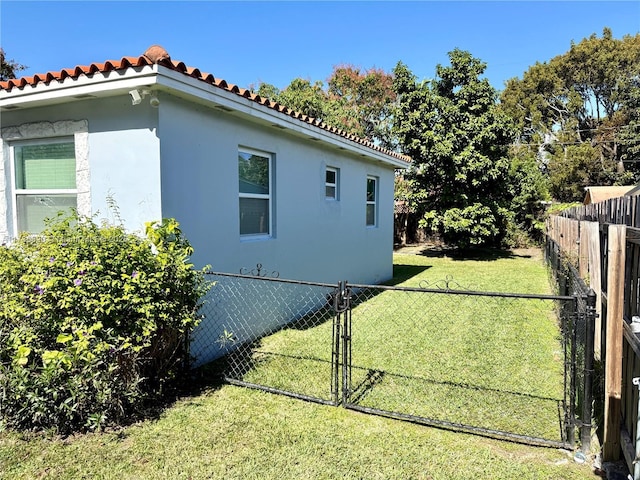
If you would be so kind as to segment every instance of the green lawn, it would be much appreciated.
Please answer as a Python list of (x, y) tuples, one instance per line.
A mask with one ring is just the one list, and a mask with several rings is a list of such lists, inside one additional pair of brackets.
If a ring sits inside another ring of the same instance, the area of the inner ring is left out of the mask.
[[(354, 288), (352, 320), (352, 397), (359, 406), (421, 417), (440, 423), (445, 422), (533, 437), (559, 443), (563, 441), (563, 353), (556, 312), (557, 302), (549, 300), (416, 292), (396, 290)], [(287, 328), (261, 341), (253, 353), (254, 368), (240, 377), (246, 381), (324, 399), (331, 399), (331, 354), (332, 322), (324, 320), (311, 328)], [(484, 291), (506, 291), (511, 287), (518, 293), (550, 294), (545, 267), (539, 259), (513, 256), (488, 260), (458, 260), (399, 254), (395, 256), (396, 272), (393, 284), (416, 287), (439, 283), (447, 277), (451, 288), (477, 283), (474, 288)]]
[[(204, 378), (204, 387), (181, 398), (157, 417), (117, 431), (61, 439), (7, 432), (0, 433), (0, 478), (44, 478), (67, 479), (85, 478), (286, 479), (578, 479), (595, 478), (589, 467), (572, 462), (571, 453), (551, 448), (530, 447), (462, 433), (457, 433), (360, 413), (347, 409), (320, 405), (240, 387), (216, 384)], [(532, 372), (503, 375), (481, 359), (498, 355), (480, 329), (473, 330), (474, 346), (479, 350), (448, 384), (436, 378), (450, 366), (442, 352), (458, 356), (468, 342), (448, 342), (448, 349), (434, 345), (430, 354), (438, 356), (439, 362), (406, 362), (388, 353), (403, 336), (388, 333), (377, 339), (378, 330), (360, 325), (367, 334), (361, 347), (354, 344), (354, 362), (363, 369), (352, 372), (356, 384), (359, 374), (384, 365), (387, 375), (366, 392), (361, 401), (384, 406), (430, 409), (441, 415), (436, 400), (415, 406), (415, 399), (427, 390), (440, 400), (440, 410), (458, 412), (481, 400), (486, 406), (472, 414), (483, 418), (502, 416), (490, 408), (505, 391), (528, 389), (520, 407), (529, 417), (541, 408), (530, 399), (541, 397), (557, 398), (557, 361), (545, 354), (537, 354), (551, 380), (530, 386), (519, 380), (507, 389), (504, 378), (527, 376)], [(462, 285), (488, 290), (548, 293), (547, 273), (541, 259), (516, 256), (471, 260), (400, 254), (395, 256), (397, 278), (413, 286), (423, 278), (434, 280), (450, 275)], [(280, 361), (288, 368), (308, 369), (315, 381), (299, 378), (300, 389), (316, 389), (324, 397), (331, 372), (326, 362), (317, 362), (331, 355), (315, 338), (331, 338), (331, 324), (326, 322), (312, 328), (284, 330), (264, 341), (260, 349), (278, 351), (279, 356), (267, 355), (249, 375), (260, 376), (270, 362)], [(555, 324), (543, 307), (542, 323), (528, 332), (545, 342), (558, 342)], [(421, 344), (438, 333), (464, 338), (471, 333), (457, 329), (445, 331), (441, 320), (431, 329), (413, 328), (413, 333), (422, 332), (426, 336), (413, 340)], [(368, 312), (365, 317), (379, 326), (385, 311), (377, 304), (367, 302), (353, 310), (354, 333), (360, 322), (358, 308), (375, 305), (379, 318)], [(512, 353), (503, 364), (514, 370), (514, 360), (523, 355)], [(295, 362), (286, 355), (303, 354), (313, 359)], [(368, 346), (369, 342), (381, 342), (378, 356)], [(400, 368), (410, 373), (410, 383), (398, 375)], [(435, 365), (431, 372), (420, 369), (426, 365)], [(384, 303), (384, 293), (373, 300)], [(509, 327), (499, 334), (509, 337)]]

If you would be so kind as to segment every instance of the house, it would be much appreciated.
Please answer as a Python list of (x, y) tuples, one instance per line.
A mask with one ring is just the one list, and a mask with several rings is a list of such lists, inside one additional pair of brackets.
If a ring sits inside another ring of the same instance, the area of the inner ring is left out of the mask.
[(175, 217), (196, 250), (193, 259), (198, 266), (210, 264), (214, 270), (234, 272), (260, 264), (284, 278), (326, 282), (348, 279), (353, 282), (377, 283), (392, 277), (394, 170), (408, 166), (409, 158), (358, 138), (174, 60), (162, 47), (153, 46), (140, 56), (70, 68), (0, 83), (1, 140), (3, 160), (0, 164), (0, 240), (8, 241), (22, 231), (38, 232), (43, 226), (43, 219), (62, 209), (76, 206), (80, 214), (110, 218), (109, 202), (115, 202), (125, 227), (133, 231), (141, 229), (145, 221)]
[[(408, 166), (410, 158), (360, 139), (170, 58), (164, 48), (155, 45), (138, 57), (130, 57), (0, 82), (0, 104), (2, 161), (0, 165), (0, 243), (9, 241), (22, 231), (37, 233), (43, 229), (44, 219), (72, 206), (82, 215), (115, 220), (111, 205), (117, 205), (118, 219), (129, 231), (141, 231), (145, 221), (175, 217), (196, 251), (191, 260), (199, 267), (209, 264), (214, 271), (237, 273), (260, 265), (283, 278), (330, 283), (347, 280), (353, 283), (379, 283), (393, 276), (394, 170)], [(227, 318), (205, 318), (190, 343), (198, 365), (218, 357), (226, 351), (214, 344)], [(299, 298), (286, 299), (287, 310), (277, 306), (250, 319), (251, 331), (237, 339), (247, 341), (291, 321)], [(243, 301), (234, 314), (247, 318), (249, 307)], [(300, 304), (299, 314), (315, 306)]]
[(604, 201), (613, 198), (621, 197), (630, 194), (630, 192), (636, 188), (635, 184), (630, 186), (589, 186), (585, 187), (586, 194), (583, 203), (587, 205)]

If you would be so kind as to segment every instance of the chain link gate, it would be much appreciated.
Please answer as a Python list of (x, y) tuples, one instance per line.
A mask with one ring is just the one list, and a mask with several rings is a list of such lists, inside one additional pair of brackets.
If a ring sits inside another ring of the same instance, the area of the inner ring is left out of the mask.
[(339, 404), (339, 367), (340, 317), (335, 312), (342, 310), (337, 285), (279, 279), (274, 272), (264, 272), (259, 268), (248, 274), (211, 273), (206, 276), (213, 283), (202, 308), (204, 319), (191, 335), (190, 353), (195, 367), (215, 361), (225, 381), (234, 384), (261, 389), (319, 403), (334, 405)]
[[(316, 402), (453, 430), (535, 445), (574, 448), (576, 428), (580, 428), (583, 445), (590, 438), (591, 424), (590, 370), (583, 360), (589, 341), (586, 326), (593, 322), (586, 295), (558, 296), (505, 294), (456, 290), (449, 280), (442, 285), (419, 288), (301, 282), (261, 276), (216, 273), (209, 276), (215, 282), (204, 308), (205, 319), (192, 335), (191, 350), (196, 366), (218, 357), (226, 382)], [(523, 341), (541, 345), (540, 351), (522, 348)], [(431, 340), (443, 336), (451, 339), (450, 346)], [(544, 328), (530, 318), (543, 319)]]
[[(593, 311), (587, 309), (587, 296), (561, 296), (527, 295), (465, 291), (361, 285), (349, 285), (346, 291), (350, 306), (345, 317), (342, 357), (343, 365), (342, 403), (347, 408), (432, 426), (534, 445), (573, 448), (575, 444), (575, 428), (580, 428), (583, 449), (588, 448), (591, 426), (590, 374), (579, 367), (588, 341), (583, 328), (593, 321)], [(547, 318), (550, 328), (559, 318), (562, 341), (558, 342), (555, 328), (542, 329), (530, 318)], [(440, 342), (429, 351), (430, 339), (442, 335), (455, 339), (450, 350)], [(541, 347), (537, 353), (522, 347), (522, 342), (530, 342)], [(582, 407), (578, 421), (576, 409), (578, 405)], [(397, 314), (397, 305), (402, 305), (402, 315)], [(554, 351), (548, 348), (555, 344), (559, 349)]]

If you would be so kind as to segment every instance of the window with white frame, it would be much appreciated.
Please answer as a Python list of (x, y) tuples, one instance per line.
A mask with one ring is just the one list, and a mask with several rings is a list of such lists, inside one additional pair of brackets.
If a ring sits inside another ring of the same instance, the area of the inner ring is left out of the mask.
[(325, 198), (328, 200), (339, 200), (339, 169), (332, 167), (326, 167), (325, 182)]
[(45, 227), (45, 219), (54, 217), (61, 211), (69, 211), (77, 206), (76, 163), (74, 137), (67, 138), (53, 139), (14, 143), (11, 148), (14, 186), (13, 190), (15, 210), (15, 224), (18, 232), (40, 233)]
[(367, 177), (366, 192), (366, 225), (373, 227), (377, 226), (377, 210), (378, 188), (378, 177), (369, 176)]
[(272, 156), (268, 153), (245, 149), (239, 149), (238, 156), (239, 186), (239, 208), (240, 236), (270, 236), (272, 232), (272, 190), (271, 186), (272, 168)]

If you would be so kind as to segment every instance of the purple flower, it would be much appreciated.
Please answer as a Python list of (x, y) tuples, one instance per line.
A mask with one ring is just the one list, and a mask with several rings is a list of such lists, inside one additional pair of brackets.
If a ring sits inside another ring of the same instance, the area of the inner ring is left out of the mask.
[(97, 262), (95, 261), (90, 262), (91, 265), (97, 265)]
[(134, 270), (131, 275), (131, 279), (132, 277), (133, 279), (137, 278), (139, 274), (138, 271), (136, 271)]
[(72, 266), (74, 262), (72, 261), (67, 261), (66, 263), (67, 267), (68, 267)]
[(44, 292), (44, 288), (40, 285), (36, 285), (34, 288), (34, 292), (35, 292), (40, 295), (42, 295)]
[(86, 274), (86, 270), (81, 270), (77, 273), (80, 275), (81, 275), (81, 276)]
[(55, 261), (55, 257), (50, 257), (49, 261), (50, 263), (54, 263)]
[(80, 278), (76, 278), (74, 281), (74, 285), (77, 286), (81, 285), (82, 283), (82, 279)]

